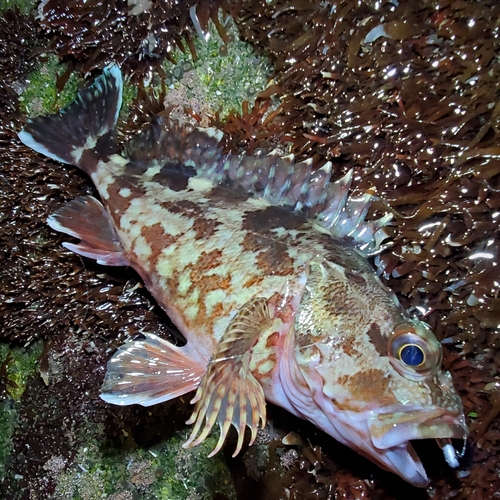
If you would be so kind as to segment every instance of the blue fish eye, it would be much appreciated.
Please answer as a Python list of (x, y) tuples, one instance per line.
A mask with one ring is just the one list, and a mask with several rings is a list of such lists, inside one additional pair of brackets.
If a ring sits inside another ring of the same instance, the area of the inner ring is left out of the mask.
[(401, 348), (399, 352), (399, 356), (401, 360), (405, 365), (415, 367), (421, 366), (425, 361), (425, 354), (422, 348), (415, 344), (406, 344)]

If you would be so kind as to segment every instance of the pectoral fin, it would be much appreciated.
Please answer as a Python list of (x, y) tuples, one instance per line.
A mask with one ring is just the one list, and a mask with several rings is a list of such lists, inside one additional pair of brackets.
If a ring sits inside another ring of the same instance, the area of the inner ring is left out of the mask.
[(200, 360), (189, 344), (183, 347), (178, 347), (163, 339), (153, 334), (144, 333), (145, 339), (127, 343), (120, 347), (108, 363), (108, 368), (101, 392), (101, 398), (106, 402), (118, 405), (140, 404), (144, 406), (151, 406), (177, 397), (196, 389), (206, 369), (206, 362)]
[(182, 446), (188, 448), (200, 444), (207, 436), (217, 421), (220, 428), (220, 437), (216, 446), (209, 456), (212, 456), (220, 450), (232, 424), (238, 432), (238, 439), (234, 457), (240, 452), (243, 444), (245, 429), (248, 425), (251, 432), (250, 445), (255, 440), (259, 426), (264, 427), (266, 419), (265, 397), (262, 387), (250, 371), (251, 350), (259, 335), (272, 320), (266, 298), (258, 298), (246, 304), (232, 320), (209, 364), (208, 368), (191, 403), (197, 403), (188, 424), (195, 424), (188, 441)]

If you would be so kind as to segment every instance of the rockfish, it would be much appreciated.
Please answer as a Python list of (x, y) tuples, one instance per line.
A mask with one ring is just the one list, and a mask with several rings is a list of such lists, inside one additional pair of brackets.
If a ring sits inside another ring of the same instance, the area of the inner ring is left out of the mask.
[(364, 220), (371, 201), (369, 194), (355, 198), (349, 195), (352, 172), (331, 183), (331, 162), (313, 172), (311, 160), (294, 163), (293, 156), (224, 154), (215, 133), (183, 126), (163, 116), (155, 117), (147, 130), (132, 138), (121, 155), (115, 153), (114, 134), (122, 97), (122, 77), (118, 67), (111, 65), (60, 114), (30, 119), (18, 137), (34, 150), (60, 162), (76, 165), (91, 177), (102, 201), (90, 196), (78, 197), (51, 216), (47, 222), (54, 229), (80, 239), (80, 243), (63, 243), (67, 249), (105, 265), (132, 266), (184, 336), (187, 343), (182, 348), (149, 333), (124, 345), (111, 357), (100, 397), (116, 405), (140, 404), (149, 407), (195, 390), (193, 414), (187, 424), (195, 424), (185, 447), (192, 447), (203, 441), (217, 423), (221, 434), (213, 453), (220, 450), (232, 425), (238, 433), (235, 455), (241, 451), (247, 426), (253, 441), (266, 420), (266, 399), (311, 422), (334, 438), (415, 485), (425, 487), (429, 479), (409, 440), (436, 438), (450, 466), (459, 466), (450, 438), (465, 439), (468, 433), (461, 402), (449, 373), (441, 367), (441, 346), (427, 324), (407, 314), (393, 294), (380, 280), (367, 258), (378, 251), (389, 215), (370, 223)]

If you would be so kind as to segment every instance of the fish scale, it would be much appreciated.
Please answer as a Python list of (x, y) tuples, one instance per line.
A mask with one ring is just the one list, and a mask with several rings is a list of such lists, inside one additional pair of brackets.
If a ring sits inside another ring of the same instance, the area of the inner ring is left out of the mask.
[(112, 65), (61, 114), (30, 119), (18, 136), (26, 145), (55, 160), (76, 165), (91, 177), (103, 203), (90, 196), (75, 199), (48, 218), (51, 228), (78, 238), (80, 243), (63, 243), (68, 249), (107, 265), (129, 265), (139, 273), (149, 291), (186, 338), (187, 344), (180, 348), (146, 331), (141, 340), (126, 343), (111, 357), (100, 397), (111, 404), (157, 404), (196, 390), (192, 418), (193, 430), (184, 447), (199, 445), (217, 424), (221, 432), (213, 454), (221, 449), (232, 426), (238, 434), (235, 456), (243, 447), (246, 427), (250, 430), (250, 445), (266, 421), (265, 399), (311, 422), (336, 439), (417, 486), (426, 487), (429, 478), (409, 440), (436, 439), (451, 467), (460, 465), (451, 438), (466, 439), (468, 433), (461, 402), (449, 374), (441, 366), (441, 347), (428, 325), (407, 314), (391, 291), (384, 286), (367, 258), (384, 250), (384, 226), (391, 220), (391, 213), (376, 221), (365, 221), (373, 195), (349, 196), (352, 172), (333, 182), (331, 162), (313, 172), (311, 160), (295, 163), (293, 156), (224, 154), (213, 131), (183, 127), (164, 116), (154, 118), (149, 128), (129, 141), (121, 155), (114, 153), (113, 137), (122, 95), (122, 79), (119, 69)]

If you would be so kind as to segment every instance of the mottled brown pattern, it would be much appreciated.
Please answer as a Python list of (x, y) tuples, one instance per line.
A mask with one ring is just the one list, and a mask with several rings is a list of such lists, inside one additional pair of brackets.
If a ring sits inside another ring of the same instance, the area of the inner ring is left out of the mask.
[(207, 293), (214, 290), (226, 290), (231, 288), (231, 280), (230, 276), (208, 275), (202, 275), (200, 274), (197, 266), (193, 266), (190, 277), (192, 284), (189, 290), (199, 289), (200, 293), (200, 297), (202, 297)]
[[(125, 175), (118, 178), (113, 183), (108, 186), (107, 190), (109, 198), (106, 203), (110, 209), (110, 213), (114, 214), (114, 209), (118, 210), (118, 218), (129, 208), (132, 199), (145, 196), (146, 192), (144, 188), (138, 182), (139, 179), (133, 176), (127, 176)], [(119, 196), (119, 191), (124, 188), (129, 189), (131, 193), (129, 197), (126, 198), (120, 195)]]
[(293, 211), (289, 208), (271, 205), (262, 210), (249, 211), (245, 213), (243, 220), (242, 228), (245, 230), (265, 233), (271, 230), (281, 227), (288, 230), (295, 229), (299, 229), (306, 221), (305, 217), (301, 214)]
[(373, 395), (378, 394), (379, 401), (384, 401), (388, 397), (392, 397), (396, 403), (395, 397), (390, 395), (393, 393), (389, 390), (389, 380), (382, 371), (374, 369), (367, 369), (353, 374), (347, 379), (344, 385), (356, 393), (356, 399), (359, 401), (368, 401), (373, 400)]
[(326, 298), (329, 303), (335, 304), (335, 311), (337, 315), (349, 313), (350, 312), (350, 308), (348, 304), (349, 297), (348, 293), (349, 291), (346, 283), (337, 279), (335, 279), (328, 283), (327, 290), (326, 288), (327, 293)]
[(222, 223), (214, 219), (207, 218), (203, 217), (197, 217), (194, 222), (192, 228), (196, 232), (195, 239), (198, 240), (205, 239), (211, 237), (216, 231), (216, 230)]
[(248, 278), (248, 279), (243, 285), (244, 288), (248, 288), (254, 285), (258, 284), (262, 282), (264, 278), (263, 276), (252, 276)]
[(214, 307), (212, 311), (212, 318), (216, 319), (217, 318), (221, 316), (224, 312), (224, 308), (223, 304), (219, 302)]
[[(108, 162), (110, 158), (110, 155), (118, 153), (118, 147), (114, 139), (115, 137), (115, 130), (110, 130), (103, 135), (99, 137), (93, 150), (85, 150), (84, 155), (90, 151), (93, 151), (94, 155), (95, 155), (97, 160)], [(83, 169), (87, 172), (85, 168)]]
[(160, 172), (153, 176), (152, 180), (162, 185), (167, 187), (173, 191), (178, 192), (184, 190), (188, 187), (189, 179), (197, 174), (193, 166), (187, 166), (183, 164), (177, 164), (167, 163), (161, 168)]
[(259, 269), (268, 275), (289, 276), (293, 275), (295, 271), (294, 266), (294, 261), (288, 254), (286, 245), (282, 243), (276, 242), (274, 245), (264, 250), (257, 255), (257, 262)]
[[(187, 296), (197, 290), (199, 290), (199, 297), (205, 297), (208, 292), (215, 290), (225, 290), (227, 291), (231, 289), (231, 280), (230, 276), (224, 276), (200, 274), (197, 267), (193, 267), (190, 274), (190, 278), (192, 283), (186, 295)], [(195, 319), (191, 322), (194, 327), (201, 329), (205, 331), (211, 332), (213, 328), (213, 323), (217, 316), (214, 314), (215, 310), (220, 311), (222, 305), (217, 308), (208, 316), (204, 300), (199, 300), (197, 304), (198, 306), (198, 310)]]
[(251, 232), (247, 232), (244, 237), (242, 244), (244, 251), (255, 253), (262, 249), (264, 245), (269, 246), (272, 242), (270, 238), (257, 234)]
[(296, 342), (297, 346), (302, 347), (306, 347), (313, 344), (315, 341), (315, 339), (312, 334), (308, 331), (307, 331), (303, 333), (301, 332), (297, 332), (296, 337)]
[(261, 235), (249, 232), (245, 236), (242, 244), (245, 251), (256, 254), (258, 268), (263, 275), (272, 275), (287, 276), (294, 273), (294, 261), (289, 255), (287, 251), (287, 246), (283, 243)]
[(210, 252), (202, 252), (202, 253), (195, 264), (194, 267), (198, 273), (203, 274), (207, 271), (211, 269), (217, 268), (221, 263), (222, 254), (222, 250), (216, 249)]
[(360, 272), (356, 271), (352, 271), (349, 269), (345, 269), (345, 273), (346, 279), (350, 282), (360, 286), (363, 287), (367, 284), (365, 279)]
[(196, 203), (189, 200), (181, 200), (177, 201), (162, 202), (161, 206), (172, 213), (181, 215), (187, 218), (194, 220), (192, 227), (196, 234), (195, 236), (196, 240), (204, 239), (213, 235), (218, 227), (221, 225), (221, 222), (216, 220), (205, 217), (203, 207)]
[(79, 163), (79, 167), (89, 175), (96, 171), (96, 168), (100, 159), (94, 150), (86, 150), (82, 152), (82, 156)]
[(238, 189), (231, 186), (217, 185), (212, 189), (208, 195), (209, 198), (214, 201), (223, 203), (224, 205), (235, 204), (245, 201), (250, 197), (243, 189)]
[(166, 283), (167, 287), (171, 294), (172, 295), (176, 295), (178, 294), (179, 282), (179, 272), (174, 272), (173, 274), (166, 279)]
[(151, 226), (143, 226), (141, 229), (141, 233), (148, 243), (152, 253), (150, 259), (151, 263), (156, 263), (161, 252), (165, 248), (173, 244), (177, 241), (177, 237), (170, 234), (166, 233), (162, 225), (159, 222)]
[[(180, 298), (186, 296), (179, 293), (180, 273), (175, 270), (172, 275), (168, 277), (165, 281), (165, 290), (168, 290), (168, 293), (165, 293), (166, 302), (172, 303)], [(180, 320), (185, 324), (189, 324), (189, 320), (186, 315), (184, 309), (180, 308), (177, 310), (177, 314)], [(165, 304), (160, 304), (164, 307), (165, 307)]]
[(275, 292), (268, 300), (269, 307), (274, 310), (274, 317), (281, 319), (285, 323), (292, 323), (294, 317), (296, 312), (294, 307), (290, 304), (288, 300), (286, 302), (284, 296), (279, 292)]
[[(278, 367), (278, 360), (276, 355), (272, 351), (267, 357), (258, 363), (257, 364), (256, 369), (257, 375), (260, 373), (265, 374), (267, 374), (263, 376), (270, 375), (267, 373), (267, 369), (270, 363), (273, 367)], [(272, 368), (275, 369), (277, 368)]]
[(313, 344), (317, 340), (313, 336), (309, 330), (308, 330), (304, 332), (297, 331), (296, 336), (295, 334), (296, 342), (297, 346), (302, 347), (306, 347)]
[(266, 348), (271, 349), (275, 347), (276, 347), (277, 344), (280, 336), (279, 333), (280, 332), (274, 332), (270, 335), (269, 335), (266, 341)]
[(387, 349), (388, 341), (387, 337), (383, 336), (379, 327), (376, 323), (372, 323), (370, 327), (367, 332), (371, 342), (374, 346), (377, 352), (381, 356), (387, 356), (388, 352)]
[(357, 350), (351, 342), (342, 342), (340, 346), (345, 354), (351, 357), (355, 357), (360, 355), (359, 351)]
[(175, 214), (179, 214), (190, 218), (204, 214), (203, 208), (198, 204), (189, 200), (180, 200), (178, 201), (172, 201), (162, 202), (161, 207)]
[(148, 169), (149, 168), (148, 164), (142, 163), (138, 161), (129, 161), (125, 166), (125, 170), (126, 174), (133, 176), (143, 175)]

